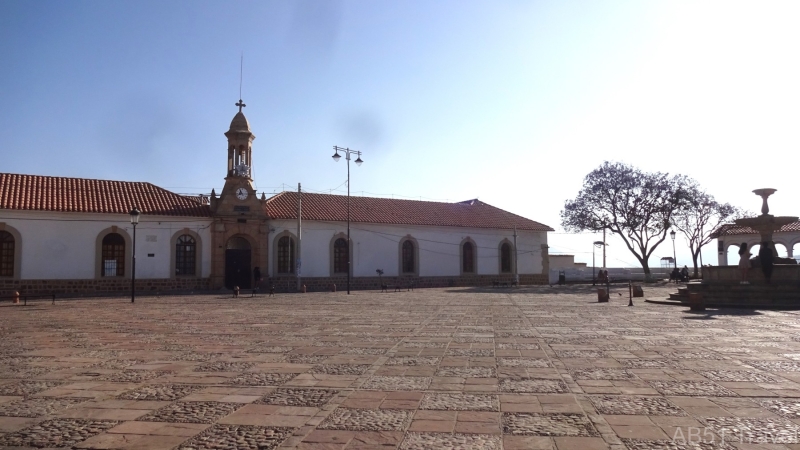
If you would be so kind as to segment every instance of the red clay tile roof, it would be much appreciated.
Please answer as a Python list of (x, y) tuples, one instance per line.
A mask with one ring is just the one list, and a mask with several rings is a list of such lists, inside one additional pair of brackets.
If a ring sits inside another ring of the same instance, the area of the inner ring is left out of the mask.
[(174, 216), (211, 217), (210, 207), (201, 204), (196, 200), (170, 192), (149, 183), (99, 180), (0, 173), (0, 209), (40, 211), (127, 214), (135, 205), (144, 214)]
[[(512, 229), (516, 226), (518, 230), (541, 231), (555, 231), (548, 226), (505, 211), (477, 200), (454, 203), (434, 202), (350, 196), (350, 216), (352, 222), (389, 224), (506, 229)], [(347, 220), (347, 196), (337, 195), (302, 193), (302, 214), (304, 220), (335, 221), (343, 222)], [(297, 192), (286, 191), (276, 195), (266, 201), (265, 208), (268, 217), (275, 219), (297, 219)]]
[[(710, 237), (715, 238), (723, 236), (738, 235), (759, 234), (759, 232), (749, 227), (732, 224), (723, 224), (712, 233)], [(784, 232), (795, 232), (800, 231), (800, 221), (796, 221), (783, 226), (775, 233)]]

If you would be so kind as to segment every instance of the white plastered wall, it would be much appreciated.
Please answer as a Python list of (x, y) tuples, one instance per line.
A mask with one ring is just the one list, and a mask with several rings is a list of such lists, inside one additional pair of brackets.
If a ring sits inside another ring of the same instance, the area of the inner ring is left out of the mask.
[[(460, 245), (466, 237), (472, 238), (477, 247), (477, 275), (497, 275), (500, 270), (500, 243), (506, 239), (513, 244), (513, 230), (481, 229), (475, 228), (410, 226), (351, 223), (351, 238), (353, 249), (353, 277), (376, 276), (376, 269), (382, 269), (385, 276), (398, 276), (400, 268), (400, 240), (409, 235), (415, 240), (419, 247), (419, 276), (460, 276)], [(302, 266), (301, 277), (326, 277), (331, 275), (330, 243), (334, 236), (346, 232), (346, 223), (303, 220), (301, 254)], [(547, 243), (546, 232), (517, 231), (519, 274), (541, 274), (543, 268), (541, 246)], [(286, 230), (296, 237), (297, 231), (297, 220), (274, 220), (269, 223), (270, 275), (275, 275), (275, 237)]]
[[(132, 226), (128, 215), (43, 212), (35, 211), (0, 210), (0, 221), (17, 230), (22, 237), (20, 279), (95, 279), (96, 244), (99, 233), (115, 225), (132, 237)], [(136, 278), (170, 278), (173, 270), (171, 266), (172, 236), (179, 231), (188, 228), (200, 236), (201, 277), (210, 277), (211, 236), (209, 231), (210, 219), (201, 218), (142, 215), (136, 232)], [(130, 275), (126, 267), (126, 276)]]
[(574, 261), (574, 255), (549, 255), (550, 270), (565, 269), (573, 269), (577, 268)]

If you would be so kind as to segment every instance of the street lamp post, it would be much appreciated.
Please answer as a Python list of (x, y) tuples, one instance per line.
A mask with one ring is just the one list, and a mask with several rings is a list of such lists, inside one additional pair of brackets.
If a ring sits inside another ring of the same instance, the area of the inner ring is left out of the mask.
[(596, 285), (595, 267), (595, 249), (597, 248), (601, 248), (605, 245), (603, 241), (595, 241), (593, 244), (593, 285)]
[(132, 256), (132, 262), (131, 295), (131, 303), (135, 303), (135, 280), (136, 258), (136, 227), (139, 221), (140, 214), (141, 214), (137, 207), (133, 206), (135, 207), (130, 211), (130, 221), (133, 226), (133, 233)]
[(676, 258), (675, 243), (676, 233), (673, 229), (670, 233), (671, 238), (673, 242), (673, 256), (674, 268), (677, 268), (677, 262)]
[(347, 294), (350, 295), (351, 263), (350, 227), (350, 171), (349, 167), (350, 157), (351, 154), (356, 154), (358, 158), (354, 161), (359, 167), (364, 161), (360, 158), (361, 152), (347, 148), (343, 148), (338, 146), (333, 146), (335, 153), (332, 157), (337, 163), (341, 157), (338, 152), (341, 151), (345, 153), (347, 164), (347, 251)]

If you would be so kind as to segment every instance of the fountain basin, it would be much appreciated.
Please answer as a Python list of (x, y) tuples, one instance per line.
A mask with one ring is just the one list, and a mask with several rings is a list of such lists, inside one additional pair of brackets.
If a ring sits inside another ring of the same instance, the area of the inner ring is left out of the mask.
[(757, 231), (761, 231), (762, 228), (771, 231), (777, 231), (782, 227), (791, 223), (798, 221), (798, 217), (782, 216), (777, 217), (769, 215), (750, 218), (745, 218), (733, 220), (737, 225), (749, 227)]

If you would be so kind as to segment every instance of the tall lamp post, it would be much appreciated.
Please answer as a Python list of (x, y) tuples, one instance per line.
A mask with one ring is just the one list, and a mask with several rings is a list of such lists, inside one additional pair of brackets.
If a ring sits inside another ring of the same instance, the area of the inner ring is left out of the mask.
[(354, 161), (359, 167), (364, 161), (360, 158), (361, 152), (347, 148), (343, 148), (338, 146), (333, 146), (335, 153), (332, 157), (337, 163), (341, 157), (338, 152), (341, 151), (345, 154), (347, 162), (347, 250), (348, 248), (347, 257), (347, 294), (350, 294), (351, 262), (350, 228), (350, 174), (349, 163), (351, 158), (350, 154), (356, 154), (358, 158)]
[(596, 285), (595, 267), (595, 249), (604, 247), (604, 242), (602, 241), (595, 241), (593, 244), (593, 285)]
[(130, 211), (130, 221), (133, 226), (133, 234), (132, 257), (132, 262), (131, 295), (131, 303), (135, 303), (135, 280), (136, 258), (136, 225), (138, 224), (140, 215), (141, 214), (137, 207), (133, 206), (135, 207)]
[(670, 233), (670, 236), (673, 242), (673, 256), (674, 268), (677, 268), (677, 264), (675, 248), (675, 243), (676, 233), (673, 229)]

